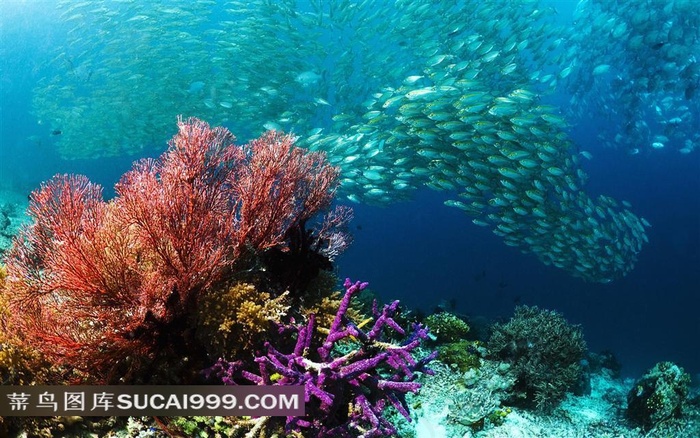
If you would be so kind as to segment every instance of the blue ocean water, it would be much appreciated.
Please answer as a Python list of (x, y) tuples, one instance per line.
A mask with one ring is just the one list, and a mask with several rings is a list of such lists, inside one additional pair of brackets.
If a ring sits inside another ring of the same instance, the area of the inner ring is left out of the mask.
[[(486, 229), (475, 226), (461, 211), (442, 206), (449, 193), (420, 189), (414, 199), (382, 207), (355, 205), (354, 244), (338, 261), (339, 275), (369, 281), (372, 288), (386, 299), (399, 298), (411, 307), (427, 311), (452, 300), (456, 311), (472, 318), (508, 319), (517, 304), (528, 304), (561, 311), (569, 321), (581, 325), (591, 351), (612, 350), (622, 363), (624, 375), (638, 376), (658, 361), (673, 360), (696, 376), (700, 371), (700, 354), (696, 351), (700, 328), (700, 153), (681, 154), (670, 148), (659, 150), (646, 149), (636, 155), (602, 146), (596, 134), (615, 127), (614, 120), (591, 118), (571, 129), (571, 136), (580, 149), (593, 152), (594, 159), (581, 164), (590, 177), (585, 189), (591, 194), (604, 194), (631, 202), (636, 213), (646, 218), (653, 226), (647, 230), (650, 242), (642, 249), (635, 269), (625, 277), (606, 284), (586, 283), (503, 244), (502, 240)], [(15, 9), (5, 9), (0, 32), (0, 93), (0, 186), (25, 195), (57, 172), (81, 172), (105, 186), (105, 196), (112, 196), (111, 188), (136, 157), (127, 156), (87, 160), (62, 160), (53, 145), (57, 136), (48, 135), (32, 109), (32, 94), (38, 80), (45, 75), (43, 55), (61, 42), (61, 30), (55, 16), (42, 10), (43, 2), (18, 2)], [(156, 156), (166, 145), (154, 145), (147, 155)], [(560, 14), (565, 18), (567, 7), (561, 6)]]
[(653, 226), (649, 231), (650, 243), (641, 251), (637, 267), (625, 277), (608, 284), (586, 283), (505, 245), (486, 229), (466, 224), (460, 212), (442, 208), (444, 194), (430, 191), (421, 192), (416, 200), (384, 208), (355, 206), (356, 241), (339, 262), (343, 275), (366, 279), (372, 288), (388, 299), (398, 298), (428, 311), (455, 299), (457, 311), (473, 317), (509, 319), (516, 304), (527, 304), (561, 311), (569, 321), (581, 325), (591, 351), (611, 350), (623, 364), (622, 375), (637, 376), (660, 360), (676, 361), (695, 375), (700, 368), (700, 356), (694, 346), (700, 331), (700, 319), (698, 315), (700, 275), (700, 162), (697, 156), (631, 156), (613, 151), (599, 150), (586, 169), (591, 174), (588, 190), (604, 192), (630, 201)]

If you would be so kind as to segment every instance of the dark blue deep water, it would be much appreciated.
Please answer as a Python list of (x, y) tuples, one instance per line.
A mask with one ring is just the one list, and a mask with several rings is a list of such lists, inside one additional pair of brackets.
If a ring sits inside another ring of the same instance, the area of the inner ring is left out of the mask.
[[(634, 213), (647, 219), (653, 226), (647, 230), (649, 243), (643, 247), (633, 272), (608, 284), (587, 283), (502, 243), (489, 229), (476, 226), (459, 209), (443, 207), (448, 193), (421, 189), (412, 200), (381, 207), (354, 204), (355, 218), (351, 226), (356, 241), (337, 263), (340, 276), (368, 281), (372, 289), (385, 299), (400, 299), (412, 308), (428, 312), (441, 305), (468, 316), (473, 321), (508, 320), (517, 304), (535, 305), (562, 312), (569, 321), (581, 325), (590, 351), (611, 350), (621, 360), (624, 375), (638, 376), (655, 363), (666, 359), (678, 363), (693, 375), (700, 374), (698, 343), (700, 336), (700, 148), (684, 155), (669, 147), (658, 150), (644, 149), (632, 156), (626, 150), (604, 147), (597, 135), (615, 128), (615, 120), (590, 116), (571, 128), (570, 134), (579, 149), (591, 151), (594, 158), (581, 164), (590, 177), (585, 190), (591, 195), (604, 194), (631, 202)], [(25, 196), (53, 174), (64, 172), (84, 173), (105, 186), (106, 196), (112, 196), (111, 188), (136, 157), (126, 156), (87, 160), (64, 160), (57, 154), (54, 140), (39, 123), (32, 108), (32, 90), (45, 74), (44, 58), (54, 45), (61, 44), (61, 30), (56, 17), (39, 7), (52, 2), (29, 1), (2, 8), (0, 35), (0, 188)], [(157, 156), (166, 146), (157, 144), (144, 155)], [(571, 4), (561, 4), (560, 16), (567, 21)], [(568, 96), (554, 96), (554, 101), (566, 105)]]

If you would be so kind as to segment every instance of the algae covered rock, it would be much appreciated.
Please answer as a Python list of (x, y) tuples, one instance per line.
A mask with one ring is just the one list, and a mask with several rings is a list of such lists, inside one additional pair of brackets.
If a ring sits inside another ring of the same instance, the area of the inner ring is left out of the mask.
[(690, 376), (682, 368), (671, 362), (661, 362), (656, 365), (639, 380), (635, 384), (627, 395), (627, 417), (633, 422), (648, 430), (652, 428), (659, 423), (670, 418), (680, 416), (682, 407), (688, 396), (689, 392)]

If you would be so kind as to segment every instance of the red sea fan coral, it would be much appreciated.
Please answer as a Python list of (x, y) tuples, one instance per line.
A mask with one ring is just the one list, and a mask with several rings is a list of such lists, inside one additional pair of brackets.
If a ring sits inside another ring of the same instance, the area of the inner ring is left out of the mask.
[(242, 171), (240, 176), (234, 183), (234, 190), (240, 203), (237, 213), (239, 224), (237, 228), (242, 235), (241, 239), (259, 250), (275, 247), (283, 244), (288, 230), (305, 222), (317, 212), (328, 208), (333, 198), (337, 184), (338, 169), (325, 164), (324, 156), (293, 147), (294, 138), (274, 131), (269, 131), (250, 143), (250, 163)]
[(99, 187), (82, 176), (58, 175), (32, 194), (28, 212), (34, 221), (19, 234), (6, 258), (10, 313), (8, 326), (24, 334), (26, 341), (54, 360), (88, 372), (99, 381), (132, 375), (135, 369), (158, 356), (159, 350), (168, 349), (183, 357), (200, 353), (186, 327), (201, 292), (230, 279), (243, 252), (256, 254), (269, 249), (288, 251), (290, 230), (302, 229), (309, 218), (329, 207), (337, 184), (338, 170), (328, 164), (323, 156), (294, 147), (294, 137), (272, 132), (244, 146), (233, 145), (233, 137), (225, 128), (211, 128), (199, 119), (178, 120), (179, 131), (159, 160), (140, 160), (116, 185), (117, 197), (105, 203)]
[[(100, 187), (91, 183), (83, 176), (61, 175), (55, 177), (32, 194), (28, 213), (35, 221), (20, 233), (7, 257), (7, 284), (11, 327), (15, 327), (35, 347), (51, 356), (60, 356), (72, 361), (87, 353), (90, 348), (98, 346), (105, 333), (104, 314), (109, 314), (111, 308), (133, 306), (133, 293), (140, 288), (134, 257), (125, 257), (125, 249), (135, 244), (124, 230), (109, 219), (112, 208), (103, 201)], [(125, 323), (121, 313), (113, 312), (109, 323), (115, 326)]]

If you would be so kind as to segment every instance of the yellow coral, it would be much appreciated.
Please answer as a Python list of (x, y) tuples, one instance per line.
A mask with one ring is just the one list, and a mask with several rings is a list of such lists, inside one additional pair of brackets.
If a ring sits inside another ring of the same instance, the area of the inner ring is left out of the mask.
[(197, 332), (200, 339), (207, 347), (212, 357), (225, 357), (231, 360), (250, 353), (264, 341), (267, 333), (286, 316), (289, 309), (287, 292), (273, 298), (268, 292), (259, 292), (254, 285), (242, 282), (233, 284), (224, 289), (213, 291), (204, 296), (197, 312), (198, 328)]
[[(254, 284), (243, 282), (234, 283), (220, 289), (210, 291), (200, 300), (196, 314), (196, 336), (213, 359), (221, 357), (230, 360), (249, 358), (257, 350), (261, 349), (264, 342), (277, 334), (277, 327), (275, 323), (289, 323), (289, 317), (308, 317), (311, 313), (315, 314), (318, 334), (322, 335), (328, 331), (338, 310), (342, 296), (336, 289), (338, 284), (337, 277), (329, 273), (319, 275), (304, 292), (296, 311), (290, 312), (292, 301), (287, 292), (277, 296), (258, 290)], [(363, 314), (351, 305), (347, 315), (352, 321), (362, 324), (370, 323), (374, 320), (366, 321)]]
[[(315, 316), (317, 330), (321, 333), (327, 333), (334, 320), (342, 299), (341, 293), (337, 289), (338, 283), (338, 278), (331, 273), (321, 272), (318, 277), (311, 282), (307, 289), (303, 305), (301, 307), (301, 313), (307, 317), (313, 313)], [(353, 300), (346, 315), (351, 321), (359, 323), (366, 318), (357, 304), (357, 300)]]

